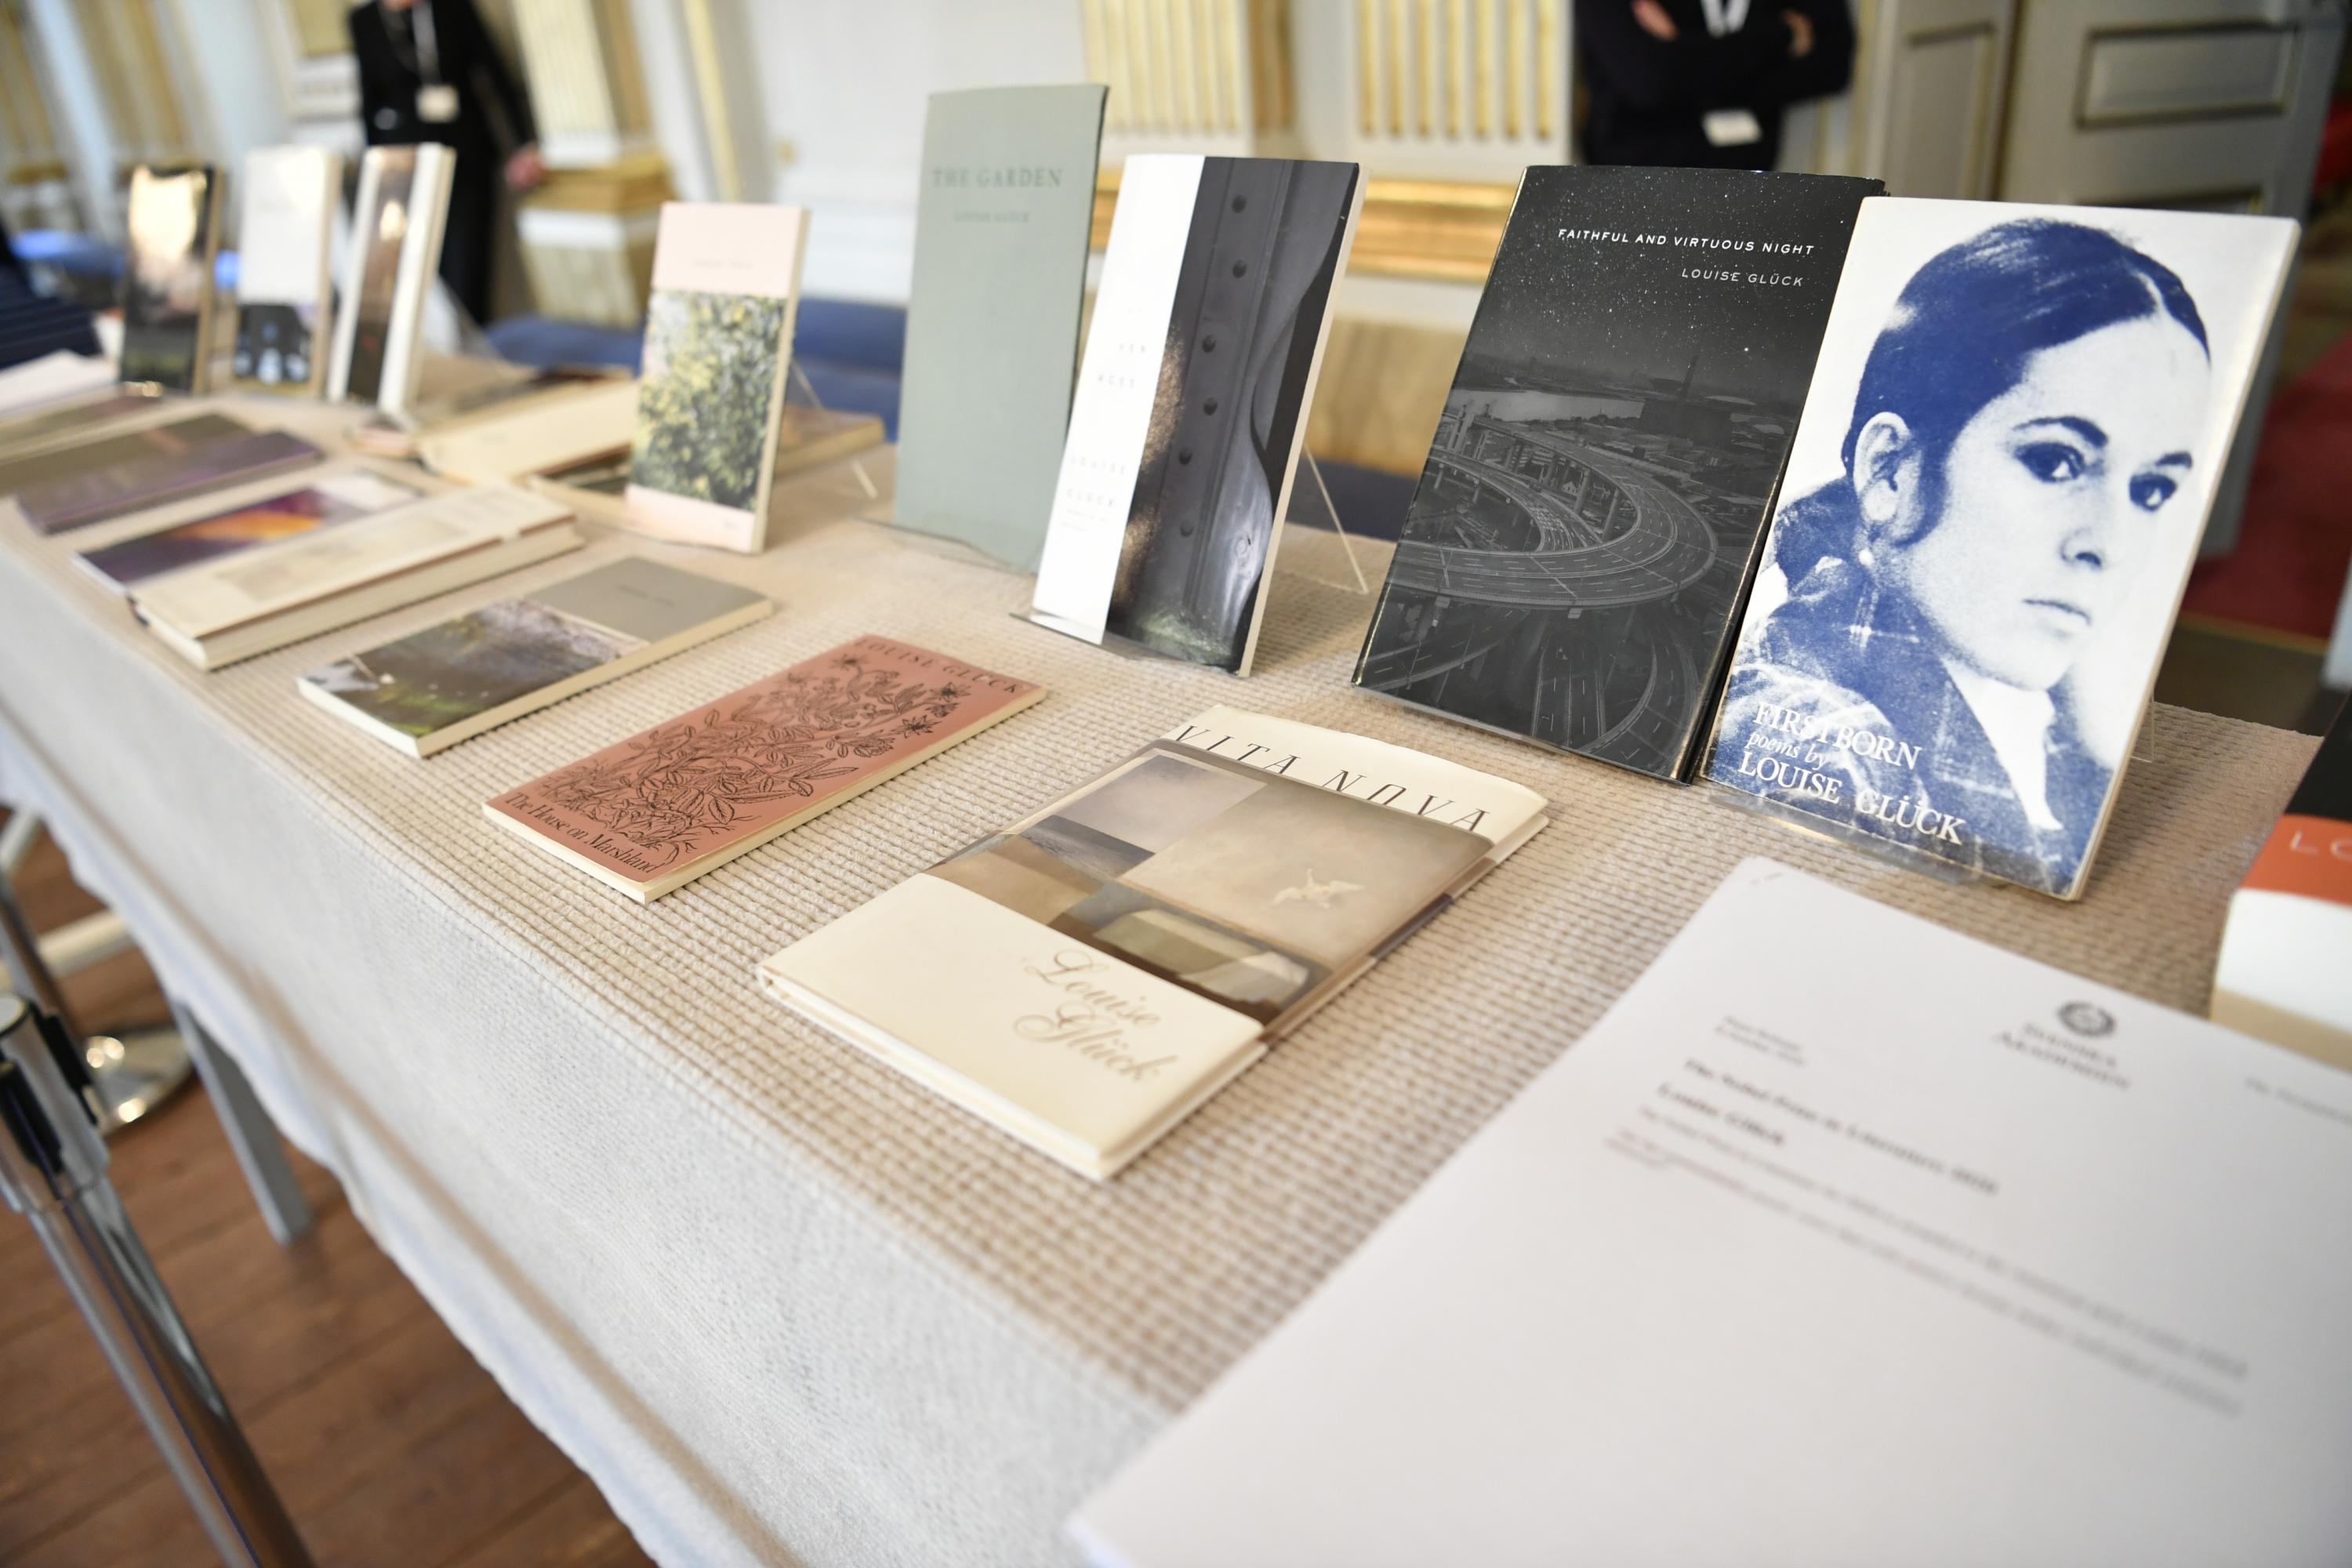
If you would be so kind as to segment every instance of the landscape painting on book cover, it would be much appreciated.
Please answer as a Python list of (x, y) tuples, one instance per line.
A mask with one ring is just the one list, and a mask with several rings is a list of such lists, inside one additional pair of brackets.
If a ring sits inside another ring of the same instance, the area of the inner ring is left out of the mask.
[(391, 729), (414, 736), (425, 736), (627, 655), (645, 646), (641, 639), (565, 615), (528, 598), (492, 604), (309, 673), (303, 679)]
[(1811, 176), (1570, 167), (1528, 170), (1484, 293), (1360, 657), (1358, 685), (1465, 720), (1661, 777), (1684, 777), (1692, 765), (1777, 478), (1805, 395), (1856, 211), (1875, 182)]
[(1486, 842), (1472, 833), (1166, 742), (1160, 742), (1014, 829), (985, 838), (928, 873), (1268, 1025), (1322, 984), (1402, 930), (1486, 852)]
[(649, 302), (639, 395), (639, 416), (628, 469), (634, 485), (740, 510), (751, 510), (758, 499), (768, 459), (787, 299), (686, 290), (661, 290)]

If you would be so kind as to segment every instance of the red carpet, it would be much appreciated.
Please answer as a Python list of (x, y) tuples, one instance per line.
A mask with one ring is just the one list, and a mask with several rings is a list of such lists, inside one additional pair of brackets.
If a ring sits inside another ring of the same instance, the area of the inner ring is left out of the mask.
[(2186, 615), (2235, 622), (2323, 641), (2328, 638), (2352, 563), (2352, 338), (2348, 338), (2273, 396), (2262, 437), (2237, 546), (2230, 555), (2197, 566), (2183, 607)]

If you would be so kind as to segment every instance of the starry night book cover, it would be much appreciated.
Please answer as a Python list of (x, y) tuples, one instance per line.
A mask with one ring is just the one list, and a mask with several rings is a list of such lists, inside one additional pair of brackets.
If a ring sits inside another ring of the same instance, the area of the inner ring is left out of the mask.
[(1878, 181), (1819, 175), (1568, 166), (1529, 168), (1519, 189), (1354, 675), (1357, 686), (1464, 721), (1679, 783), (1691, 773), (1822, 340), (1860, 203), (1884, 190)]

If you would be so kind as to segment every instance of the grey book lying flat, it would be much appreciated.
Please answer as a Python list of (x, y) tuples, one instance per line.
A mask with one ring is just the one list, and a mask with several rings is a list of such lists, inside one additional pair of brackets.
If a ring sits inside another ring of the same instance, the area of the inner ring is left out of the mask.
[(1087, 85), (982, 89), (933, 94), (929, 104), (907, 332), (894, 521), (903, 527), (961, 540), (1012, 567), (1035, 569), (1053, 502), (1074, 384), (1105, 87)]

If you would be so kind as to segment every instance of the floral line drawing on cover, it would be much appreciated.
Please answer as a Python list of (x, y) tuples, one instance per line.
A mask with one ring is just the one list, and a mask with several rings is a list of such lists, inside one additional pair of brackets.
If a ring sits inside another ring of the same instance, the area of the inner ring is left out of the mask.
[(888, 755), (908, 737), (928, 734), (956, 711), (971, 689), (960, 683), (922, 684), (853, 653), (833, 658), (829, 673), (791, 670), (674, 724), (662, 726), (625, 742), (628, 754), (591, 758), (550, 778), (544, 793), (552, 804), (627, 838), (667, 868), (730, 835), (771, 802), (815, 799), (823, 784), (858, 773), (862, 762)]

